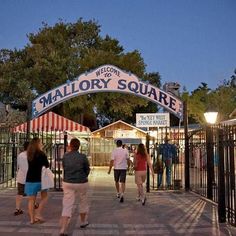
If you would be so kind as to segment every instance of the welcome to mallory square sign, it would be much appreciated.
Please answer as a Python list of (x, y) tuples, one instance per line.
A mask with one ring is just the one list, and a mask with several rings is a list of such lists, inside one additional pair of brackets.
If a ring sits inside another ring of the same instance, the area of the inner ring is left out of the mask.
[(140, 97), (145, 98), (155, 103), (160, 105), (181, 119), (182, 119), (183, 115), (183, 106), (182, 101), (178, 99), (174, 96), (152, 85), (139, 80), (134, 74), (126, 72), (112, 65), (103, 65), (92, 71), (87, 73), (82, 74), (72, 81), (68, 81), (64, 84), (45, 93), (36, 98), (32, 103), (32, 118), (36, 118), (58, 104), (63, 102), (73, 97), (87, 94), (91, 93), (104, 92), (116, 92), (132, 94)]

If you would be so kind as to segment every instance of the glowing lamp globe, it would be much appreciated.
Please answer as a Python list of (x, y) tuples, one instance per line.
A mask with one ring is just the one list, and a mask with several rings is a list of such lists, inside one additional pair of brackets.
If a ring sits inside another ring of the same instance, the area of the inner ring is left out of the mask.
[(219, 112), (212, 111), (208, 111), (210, 112), (205, 112), (204, 115), (205, 119), (208, 124), (215, 124), (217, 119), (218, 113)]

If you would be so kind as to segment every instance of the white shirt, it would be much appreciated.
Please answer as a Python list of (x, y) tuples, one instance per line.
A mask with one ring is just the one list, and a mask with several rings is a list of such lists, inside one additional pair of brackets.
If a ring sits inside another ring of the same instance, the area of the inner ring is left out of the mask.
[(129, 160), (129, 154), (127, 149), (123, 149), (122, 147), (118, 147), (116, 148), (112, 151), (111, 160), (114, 160), (114, 169), (119, 169), (126, 170), (127, 168), (127, 160)]
[(27, 152), (25, 151), (21, 152), (17, 157), (17, 173), (16, 180), (18, 183), (25, 184), (27, 172), (28, 171), (28, 167)]

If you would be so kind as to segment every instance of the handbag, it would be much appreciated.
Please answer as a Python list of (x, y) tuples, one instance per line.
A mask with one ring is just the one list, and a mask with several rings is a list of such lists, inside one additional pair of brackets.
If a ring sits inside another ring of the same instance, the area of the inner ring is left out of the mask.
[(49, 189), (54, 187), (54, 175), (50, 169), (45, 167), (42, 168), (41, 179), (41, 189), (44, 190)]

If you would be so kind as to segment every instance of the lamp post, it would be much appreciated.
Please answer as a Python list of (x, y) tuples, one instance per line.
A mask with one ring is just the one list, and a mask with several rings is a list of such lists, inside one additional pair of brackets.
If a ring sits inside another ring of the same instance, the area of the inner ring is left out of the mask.
[(219, 156), (218, 173), (218, 215), (219, 223), (225, 223), (226, 221), (226, 212), (225, 193), (225, 172), (224, 153), (224, 146), (223, 148), (224, 136), (223, 129), (219, 128), (218, 131), (218, 152)]
[(206, 130), (206, 143), (207, 161), (207, 198), (212, 200), (213, 198), (213, 188), (214, 170), (214, 164), (213, 159), (214, 155), (213, 150), (213, 132), (211, 125), (215, 124), (215, 123), (217, 119), (218, 112), (212, 111), (208, 111), (204, 113), (204, 117), (205, 117), (207, 123)]
[[(218, 154), (219, 158), (218, 169), (218, 215), (219, 223), (225, 223), (226, 221), (226, 214), (225, 193), (225, 185), (224, 168), (225, 170), (224, 163), (224, 151), (223, 144), (224, 136), (223, 131), (221, 128), (217, 128), (217, 133), (218, 137), (217, 141), (218, 145)], [(213, 136), (211, 127), (207, 126), (206, 132), (207, 154), (207, 180), (209, 180), (209, 183), (207, 187), (207, 195), (211, 200), (212, 198), (212, 181), (214, 177), (214, 173), (213, 152)], [(204, 113), (205, 118), (208, 124), (215, 124), (217, 119), (218, 113), (216, 112), (211, 111), (209, 112)], [(209, 160), (209, 165), (208, 163)]]

